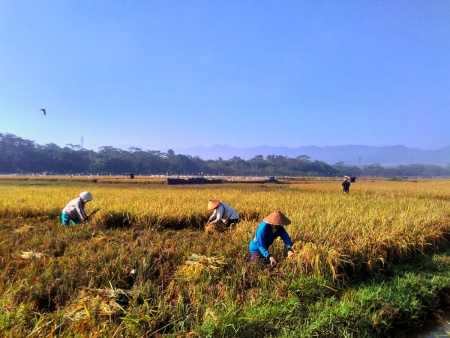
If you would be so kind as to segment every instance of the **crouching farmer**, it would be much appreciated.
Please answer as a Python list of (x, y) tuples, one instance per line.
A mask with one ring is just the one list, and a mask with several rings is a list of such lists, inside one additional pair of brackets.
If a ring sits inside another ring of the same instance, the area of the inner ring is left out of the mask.
[(210, 231), (210, 228), (218, 230), (223, 230), (223, 227), (229, 226), (230, 228), (235, 225), (239, 222), (239, 214), (230, 206), (220, 201), (221, 200), (214, 200), (209, 200), (207, 208), (209, 212), (210, 211), (214, 210), (212, 214), (209, 218), (204, 230)]
[(284, 226), (288, 225), (292, 222), (283, 213), (278, 210), (265, 217), (261, 223), (258, 226), (255, 237), (251, 240), (249, 245), (250, 259), (252, 261), (264, 260), (266, 264), (273, 266), (277, 264), (276, 260), (269, 252), (269, 248), (273, 243), (277, 237), (281, 237), (287, 250), (288, 258), (291, 258), (294, 254), (292, 250), (292, 241)]
[(62, 225), (67, 226), (70, 222), (72, 226), (78, 224), (82, 221), (87, 221), (88, 217), (84, 210), (85, 204), (93, 199), (93, 198), (90, 192), (85, 191), (85, 192), (80, 193), (79, 197), (74, 199), (70, 201), (62, 211), (61, 217)]

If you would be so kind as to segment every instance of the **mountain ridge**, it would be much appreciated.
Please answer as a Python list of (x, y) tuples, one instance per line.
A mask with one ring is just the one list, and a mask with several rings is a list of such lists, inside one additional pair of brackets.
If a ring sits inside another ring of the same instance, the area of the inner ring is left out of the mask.
[(332, 165), (341, 162), (347, 165), (365, 165), (378, 164), (382, 166), (387, 166), (410, 165), (416, 164), (446, 166), (450, 164), (450, 145), (438, 149), (430, 150), (426, 150), (414, 147), (410, 148), (402, 145), (386, 146), (367, 146), (361, 145), (327, 146), (323, 147), (313, 146), (303, 146), (292, 148), (281, 146), (276, 147), (264, 145), (255, 147), (238, 148), (225, 145), (214, 145), (210, 147), (200, 146), (181, 149), (173, 149), (175, 153), (184, 155), (197, 156), (205, 160), (215, 160), (219, 158), (226, 160), (237, 157), (247, 160), (259, 155), (265, 157), (269, 155), (282, 156), (293, 158), (304, 155), (309, 156), (311, 161), (322, 161)]

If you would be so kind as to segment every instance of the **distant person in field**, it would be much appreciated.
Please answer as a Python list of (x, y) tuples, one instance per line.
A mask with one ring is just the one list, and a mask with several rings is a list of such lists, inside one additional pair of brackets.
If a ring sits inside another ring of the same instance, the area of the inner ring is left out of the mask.
[(350, 177), (348, 176), (344, 176), (342, 184), (343, 190), (343, 192), (348, 194), (349, 193), (350, 185), (351, 185), (350, 181)]
[(81, 223), (81, 221), (87, 221), (88, 217), (85, 212), (84, 208), (86, 203), (93, 200), (93, 198), (90, 192), (87, 191), (80, 193), (79, 197), (78, 197), (70, 201), (62, 211), (61, 217), (62, 225), (65, 226), (70, 225), (68, 224), (75, 225)]
[(249, 244), (250, 258), (251, 261), (256, 261), (263, 260), (267, 265), (274, 266), (278, 263), (269, 252), (269, 248), (273, 243), (277, 237), (281, 237), (286, 247), (288, 259), (294, 255), (291, 238), (285, 229), (285, 226), (291, 223), (290, 219), (285, 216), (281, 211), (278, 210), (273, 212), (264, 218), (262, 222), (257, 226), (256, 234)]
[(239, 222), (240, 218), (239, 214), (230, 206), (216, 199), (211, 199), (213, 200), (209, 200), (207, 207), (208, 211), (213, 211), (212, 215), (209, 218), (207, 223), (205, 227), (206, 230), (222, 230), (224, 226), (229, 226), (230, 228), (235, 225)]

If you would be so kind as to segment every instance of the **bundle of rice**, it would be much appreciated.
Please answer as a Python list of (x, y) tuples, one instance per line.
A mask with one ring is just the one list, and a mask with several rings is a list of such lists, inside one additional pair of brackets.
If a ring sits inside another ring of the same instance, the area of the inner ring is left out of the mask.
[(45, 254), (32, 251), (32, 250), (28, 251), (22, 251), (22, 253), (18, 255), (22, 258), (27, 259), (40, 259), (46, 256)]
[(115, 239), (111, 237), (106, 235), (102, 232), (100, 230), (100, 233), (96, 234), (95, 235), (95, 231), (92, 235), (94, 237), (92, 238), (93, 242), (97, 243), (113, 241)]
[(96, 317), (109, 317), (120, 313), (124, 311), (124, 306), (128, 305), (129, 296), (128, 292), (111, 286), (111, 288), (99, 289), (94, 289), (88, 288), (81, 290), (79, 295), (66, 309), (65, 317), (75, 322), (89, 319), (93, 316)]
[(29, 226), (25, 225), (27, 226), (23, 226), (19, 228), (14, 229), (14, 233), (16, 233), (21, 234), (26, 233), (30, 230), (34, 228), (34, 226)]
[(225, 258), (221, 257), (209, 257), (193, 253), (185, 263), (182, 267), (180, 267), (176, 273), (177, 277), (185, 280), (189, 280), (193, 279), (198, 278), (203, 271), (205, 271), (213, 275), (223, 269), (226, 264)]

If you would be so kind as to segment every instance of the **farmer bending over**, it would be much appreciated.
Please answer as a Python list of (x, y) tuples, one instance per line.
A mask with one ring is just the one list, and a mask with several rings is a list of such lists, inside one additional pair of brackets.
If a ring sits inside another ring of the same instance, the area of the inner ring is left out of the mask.
[(87, 221), (88, 217), (85, 213), (84, 209), (85, 203), (91, 201), (93, 198), (90, 192), (85, 191), (85, 192), (80, 193), (79, 197), (74, 199), (70, 201), (62, 211), (61, 218), (63, 226), (68, 226), (69, 222), (73, 225), (79, 224), (82, 221)]
[(226, 204), (220, 201), (221, 200), (209, 200), (207, 207), (208, 211), (214, 210), (213, 213), (208, 220), (206, 227), (208, 227), (211, 225), (227, 225), (231, 226), (237, 224), (239, 221), (239, 215), (233, 208)]
[(283, 226), (288, 225), (292, 222), (283, 213), (278, 210), (266, 216), (258, 226), (255, 237), (251, 240), (249, 245), (250, 255), (250, 260), (255, 261), (263, 259), (272, 266), (276, 265), (276, 261), (274, 257), (271, 256), (268, 250), (277, 237), (281, 237), (286, 247), (288, 256), (290, 258), (294, 255), (292, 248), (292, 240)]

